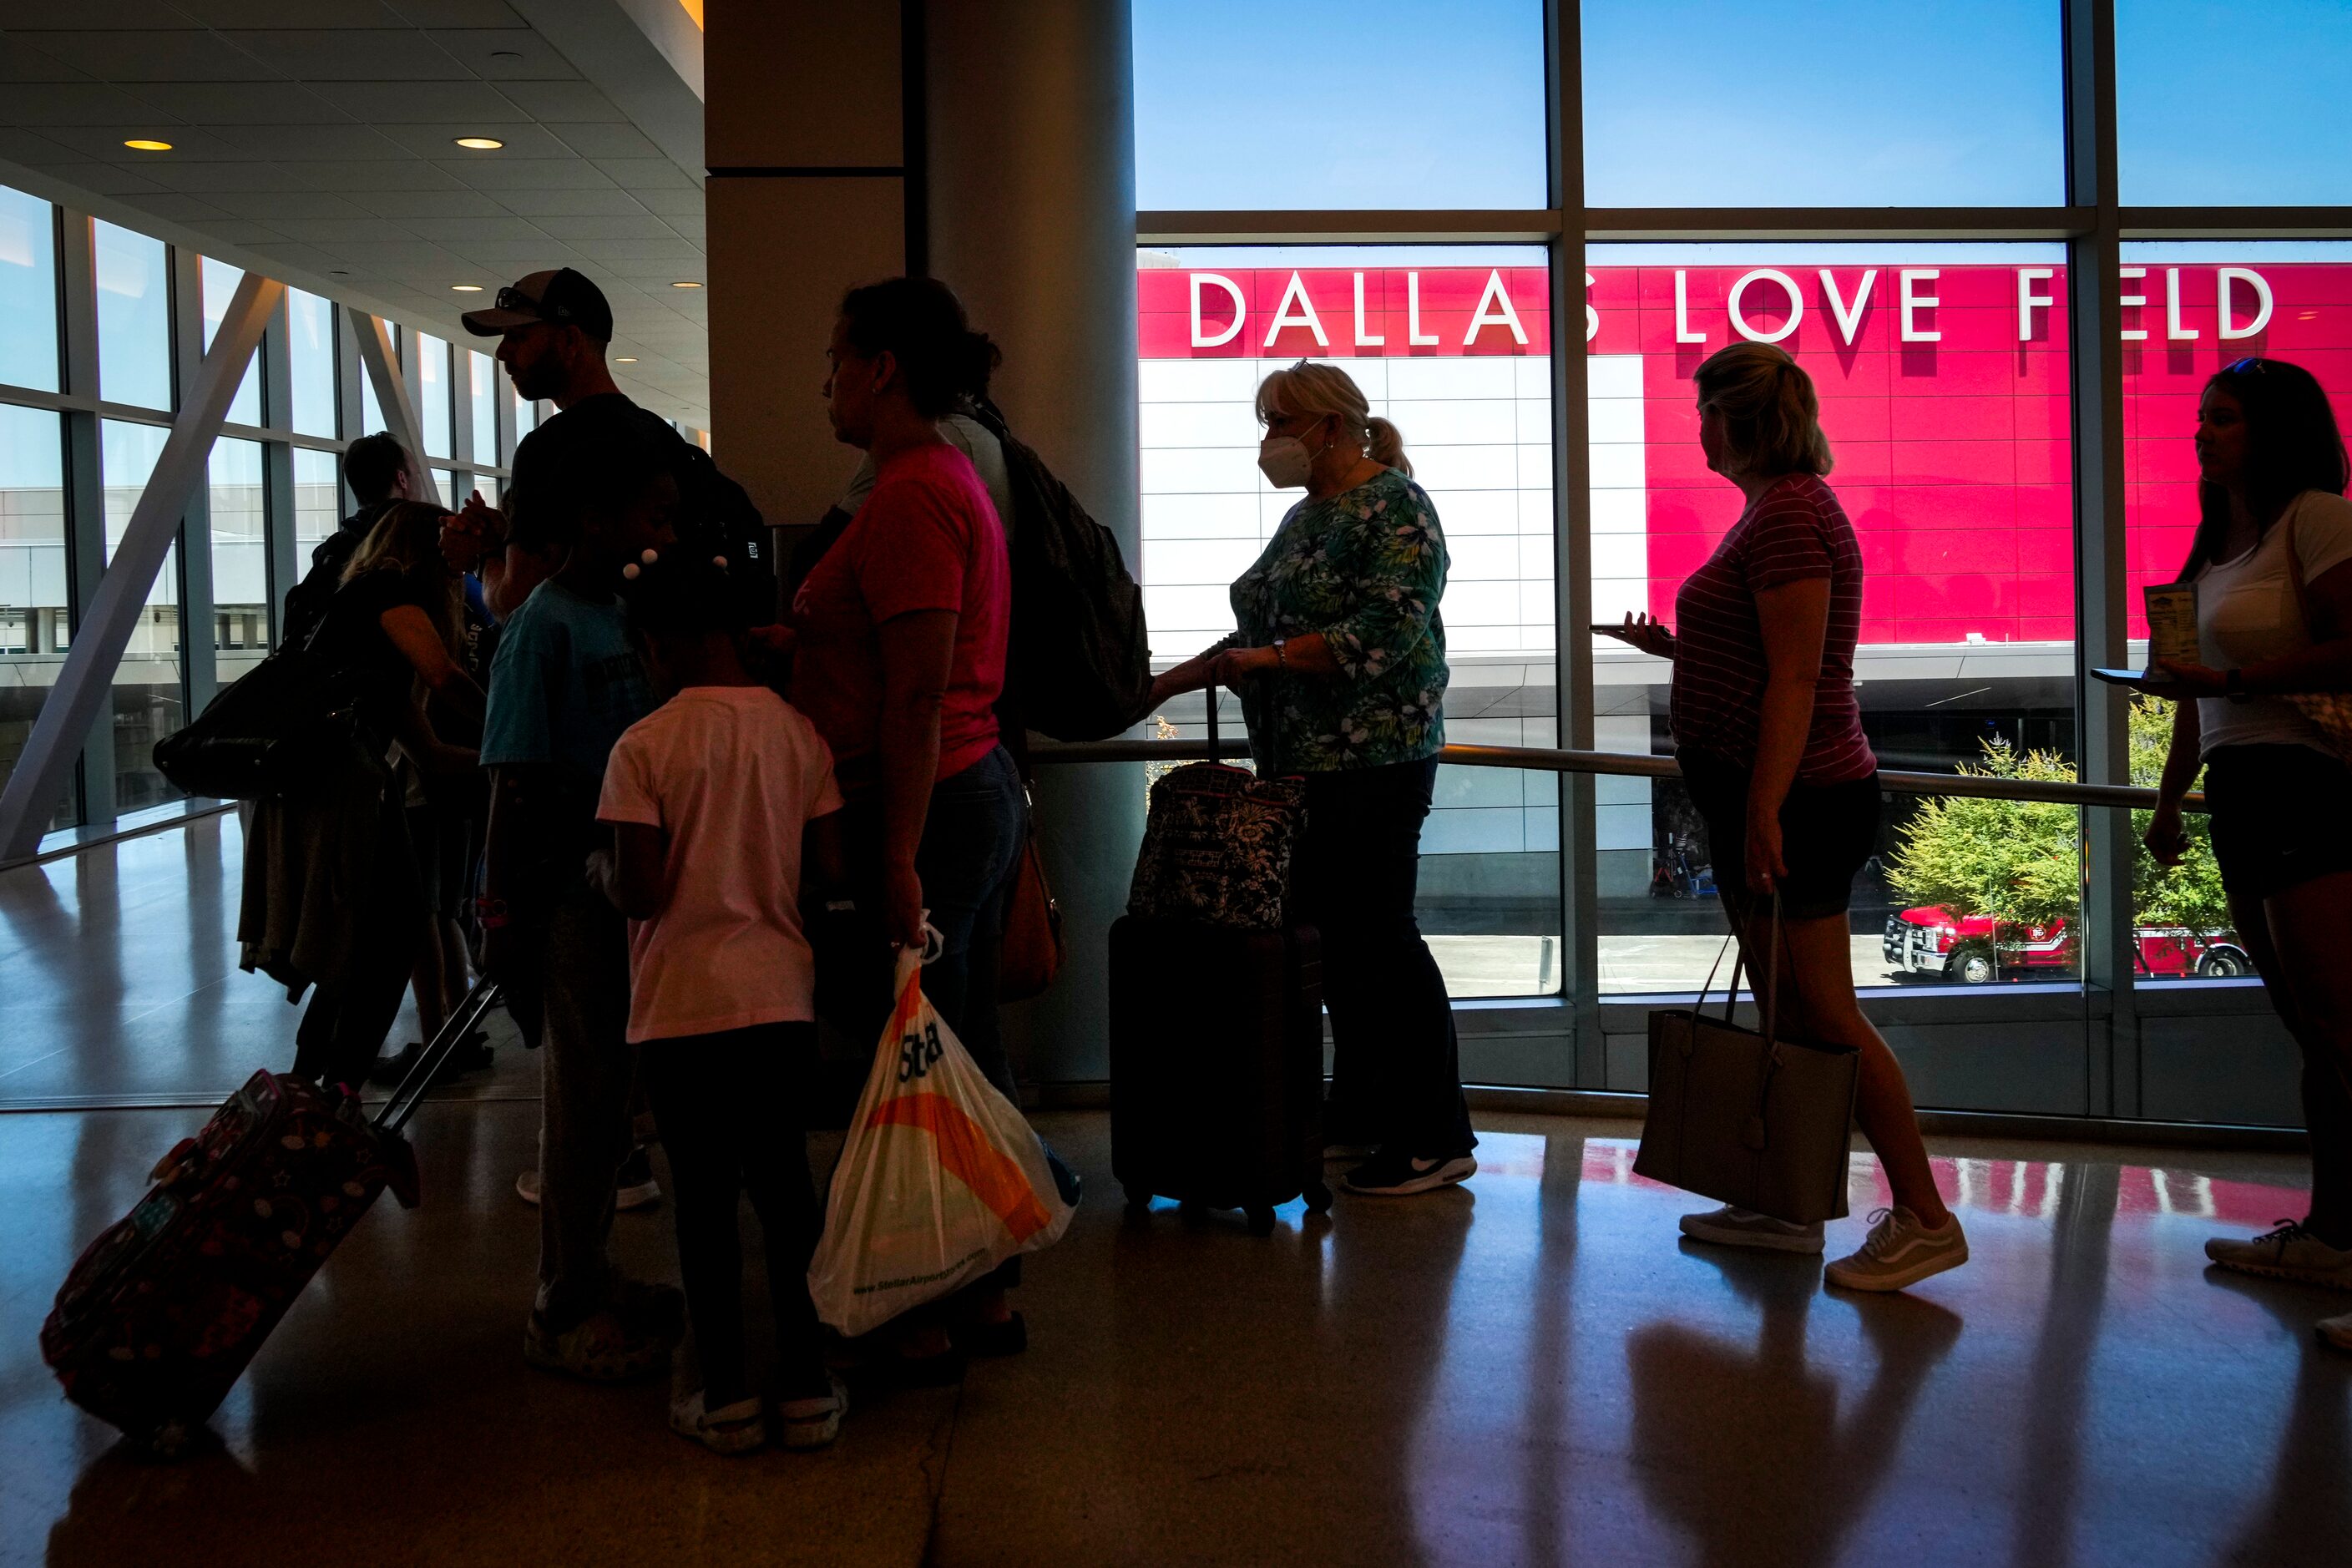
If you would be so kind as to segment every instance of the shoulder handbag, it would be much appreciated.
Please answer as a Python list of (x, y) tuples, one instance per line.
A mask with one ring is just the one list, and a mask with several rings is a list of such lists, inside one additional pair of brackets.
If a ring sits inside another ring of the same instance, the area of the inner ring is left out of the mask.
[[(1271, 931), (1285, 927), (1292, 850), (1304, 816), (1306, 787), (1302, 779), (1265, 776), (1213, 761), (1178, 767), (1151, 784), (1148, 820), (1127, 907), (1132, 915), (1203, 922), (1234, 930)], [(1208, 737), (1213, 752), (1218, 739), (1216, 690), (1208, 690)]]
[(998, 1001), (1012, 1002), (1031, 999), (1050, 988), (1065, 961), (1065, 941), (1061, 915), (1045, 874), (1034, 818), (1034, 800), (1024, 785), (1024, 835), (1004, 907), (999, 974)]
[(190, 795), (233, 800), (257, 800), (289, 793), (318, 778), (331, 752), (349, 743), (357, 731), (357, 697), (346, 672), (310, 647), (284, 647), (218, 693), (192, 722), (155, 743), (151, 758), (158, 773)]
[[(2286, 693), (2286, 699), (2319, 729), (2338, 759), (2352, 764), (2352, 692), (2337, 691)], [(2284, 521), (2288, 579), (2308, 638), (2315, 646), (2322, 640), (2305, 580), (2296, 539), (2301, 506), (2299, 499)]]
[[(1861, 1053), (1851, 1047), (1780, 1037), (1776, 1026), (1777, 987), (1767, 990), (1760, 1034), (1732, 1023), (1745, 952), (1736, 964), (1721, 1018), (1706, 1013), (1713, 969), (1694, 1009), (1656, 1011), (1650, 1016), (1649, 1107), (1633, 1172), (1648, 1178), (1796, 1225), (1845, 1216), (1848, 1154)], [(1769, 963), (1777, 973), (1780, 914), (1775, 895)]]

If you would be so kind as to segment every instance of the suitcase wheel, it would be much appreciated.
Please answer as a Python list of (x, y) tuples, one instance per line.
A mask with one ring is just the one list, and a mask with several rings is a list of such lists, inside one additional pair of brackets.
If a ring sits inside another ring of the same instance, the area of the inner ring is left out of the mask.
[(1304, 1194), (1307, 1208), (1310, 1213), (1320, 1214), (1328, 1213), (1334, 1205), (1334, 1196), (1328, 1186), (1318, 1181), (1307, 1185)]
[(1154, 1195), (1149, 1189), (1129, 1184), (1123, 1190), (1128, 1212), (1139, 1214), (1149, 1210)]
[(1264, 1205), (1253, 1205), (1247, 1206), (1244, 1211), (1249, 1233), (1254, 1236), (1268, 1236), (1274, 1232), (1276, 1216), (1273, 1207)]

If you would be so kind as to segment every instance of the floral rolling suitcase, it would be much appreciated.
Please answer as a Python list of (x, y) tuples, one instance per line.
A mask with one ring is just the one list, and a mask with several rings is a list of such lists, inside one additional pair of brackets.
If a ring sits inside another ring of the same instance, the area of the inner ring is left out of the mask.
[(153, 1169), (153, 1187), (129, 1214), (91, 1243), (73, 1267), (41, 1331), (41, 1352), (71, 1401), (122, 1430), (135, 1443), (162, 1458), (175, 1455), (220, 1403), (310, 1278), (387, 1186), (405, 1207), (419, 1200), (414, 1156), (400, 1131), (442, 1068), (497, 997), (493, 983), (478, 983), (373, 1121), (363, 1116), (357, 1098), (341, 1086), (321, 1090), (302, 1079), (259, 1070), (225, 1103), (198, 1134), (174, 1147)]

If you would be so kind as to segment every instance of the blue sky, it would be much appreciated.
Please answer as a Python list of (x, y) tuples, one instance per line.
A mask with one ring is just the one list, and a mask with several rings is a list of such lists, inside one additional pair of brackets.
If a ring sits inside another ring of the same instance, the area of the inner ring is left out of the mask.
[[(2052, 205), (2063, 199), (2059, 5), (2050, 0), (1591, 0), (1584, 7), (1587, 198), (1591, 205)], [(1134, 0), (1139, 207), (1524, 207), (1546, 205), (1541, 5), (1535, 0)], [(2124, 199), (2138, 204), (2352, 202), (2352, 171), (2337, 128), (2352, 94), (2352, 0), (2116, 0)]]

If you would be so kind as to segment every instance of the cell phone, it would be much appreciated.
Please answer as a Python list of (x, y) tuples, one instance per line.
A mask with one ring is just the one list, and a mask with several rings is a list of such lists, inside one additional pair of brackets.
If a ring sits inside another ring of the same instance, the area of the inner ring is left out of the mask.
[(1624, 638), (1633, 628), (1629, 627), (1622, 623), (1590, 623), (1590, 629), (1594, 635), (1612, 636)]
[(2155, 681), (2161, 681), (2164, 678), (2160, 672), (2106, 668), (2094, 668), (2088, 672), (2095, 679), (2110, 684), (2128, 686), (2137, 686)]

